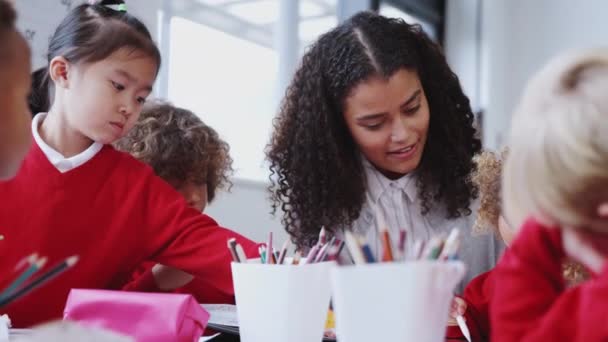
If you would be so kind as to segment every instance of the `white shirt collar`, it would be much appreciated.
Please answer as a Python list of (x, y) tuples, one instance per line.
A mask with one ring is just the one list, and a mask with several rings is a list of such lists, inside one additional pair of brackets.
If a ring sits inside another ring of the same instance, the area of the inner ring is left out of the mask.
[(415, 172), (412, 172), (403, 176), (398, 179), (394, 180), (388, 178), (383, 174), (364, 157), (362, 156), (363, 165), (367, 180), (367, 190), (373, 203), (377, 203), (379, 198), (386, 192), (396, 188), (402, 190), (406, 195), (410, 201), (414, 202), (417, 196), (417, 192)]
[(39, 128), (40, 124), (44, 119), (48, 113), (39, 113), (32, 119), (32, 131), (34, 139), (36, 143), (50, 162), (59, 172), (64, 173), (74, 169), (82, 165), (90, 160), (103, 148), (103, 144), (95, 142), (84, 151), (76, 155), (69, 158), (66, 158), (60, 153), (48, 145), (41, 137), (39, 133)]

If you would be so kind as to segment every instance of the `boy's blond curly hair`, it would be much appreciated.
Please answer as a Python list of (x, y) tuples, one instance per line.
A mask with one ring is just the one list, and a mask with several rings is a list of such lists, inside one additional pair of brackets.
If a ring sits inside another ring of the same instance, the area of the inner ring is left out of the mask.
[[(474, 225), (473, 232), (478, 233), (493, 232), (498, 235), (498, 221), (501, 214), (502, 199), (501, 190), (501, 183), (503, 163), (509, 152), (508, 148), (503, 148), (500, 152), (496, 152), (485, 150), (473, 158), (477, 167), (475, 171), (472, 175), (472, 181), (479, 188), (480, 205)], [(570, 286), (576, 285), (589, 278), (588, 272), (579, 264), (572, 261), (566, 261), (563, 266), (563, 275)]]
[(503, 162), (508, 152), (506, 147), (499, 152), (485, 150), (474, 157), (476, 168), (471, 176), (471, 180), (479, 190), (480, 205), (473, 229), (474, 233), (497, 232), (498, 226), (498, 221), (501, 214), (501, 181)]
[(216, 190), (224, 188), (229, 189), (232, 185), (229, 179), (233, 172), (232, 165), (232, 159), (229, 154), (229, 145), (221, 139), (216, 131), (201, 121), (195, 114), (188, 110), (176, 107), (166, 102), (155, 101), (145, 106), (138, 121), (132, 130), (124, 137), (114, 144), (117, 149), (129, 153), (139, 160), (151, 166), (157, 175), (162, 178), (177, 189), (188, 180), (200, 185), (207, 184), (207, 195), (209, 203), (215, 198)]

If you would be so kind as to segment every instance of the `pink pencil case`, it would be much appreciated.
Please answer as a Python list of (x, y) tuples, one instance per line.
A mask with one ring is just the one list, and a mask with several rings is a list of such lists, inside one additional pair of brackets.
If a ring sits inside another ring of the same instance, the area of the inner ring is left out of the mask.
[(83, 325), (110, 330), (134, 338), (136, 342), (155, 342), (166, 341), (187, 342), (198, 341), (202, 335), (209, 319), (209, 313), (204, 310), (190, 294), (157, 293), (147, 293), (101, 290), (72, 289), (68, 297), (64, 313), (64, 320), (76, 321)]

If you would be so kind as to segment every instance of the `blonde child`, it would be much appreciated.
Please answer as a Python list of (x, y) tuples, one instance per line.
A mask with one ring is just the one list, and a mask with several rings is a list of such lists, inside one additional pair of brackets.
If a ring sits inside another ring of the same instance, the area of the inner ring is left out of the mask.
[[(104, 1), (75, 6), (56, 29), (49, 42), (47, 80), (52, 94), (49, 112), (37, 114), (32, 122), (33, 143), (15, 179), (0, 183), (0, 231), (10, 243), (0, 247), (0, 269), (10, 270), (25, 256), (35, 252), (48, 258), (47, 268), (77, 254), (80, 260), (74, 267), (35, 292), (6, 307), (15, 327), (24, 327), (61, 317), (67, 295), (71, 288), (95, 288), (120, 289), (139, 265), (148, 260), (177, 268), (204, 279), (228, 295), (233, 295), (231, 275), (225, 274), (228, 251), (224, 234), (214, 220), (190, 207), (179, 193), (157, 176), (151, 168), (125, 153), (116, 151), (110, 144), (126, 135), (137, 121), (146, 98), (151, 92), (160, 64), (160, 54), (145, 26), (127, 12), (123, 1)], [(40, 92), (46, 87), (34, 87)]]
[[(225, 189), (231, 185), (229, 179), (232, 172), (232, 160), (229, 154), (229, 145), (221, 139), (216, 131), (202, 122), (195, 114), (188, 110), (176, 107), (168, 103), (157, 101), (145, 106), (137, 123), (127, 135), (114, 144), (117, 149), (129, 153), (137, 159), (151, 166), (157, 175), (166, 181), (180, 193), (191, 207), (201, 212), (214, 200), (218, 190)], [(192, 294), (200, 303), (234, 303), (234, 297), (216, 288), (208, 280), (199, 278), (193, 279), (191, 275), (175, 268), (148, 262), (138, 269), (133, 280), (123, 289), (141, 291), (162, 291), (175, 290), (179, 292)], [(216, 228), (225, 234), (225, 239), (234, 238), (242, 245), (248, 257), (257, 257), (259, 245), (241, 235), (224, 228)], [(228, 257), (223, 263), (228, 268), (231, 261)], [(229, 274), (231, 270), (227, 270), (222, 274)]]
[[(608, 49), (602, 49), (559, 57), (550, 63), (532, 78), (514, 115), (511, 128), (510, 151), (504, 170), (504, 213), (514, 227), (521, 227), (517, 236), (493, 272), (494, 284), (491, 306), (492, 341), (598, 341), (608, 339), (608, 330), (604, 327), (608, 309), (605, 299), (608, 295), (608, 272), (606, 261), (608, 252), (608, 121), (605, 117), (608, 112)], [(568, 257), (581, 263), (597, 277), (568, 289), (562, 270), (563, 263)]]
[[(494, 233), (502, 239), (508, 247), (517, 233), (506, 221), (502, 214), (501, 207), (501, 184), (503, 164), (508, 154), (508, 149), (504, 148), (500, 153), (489, 151), (484, 151), (474, 158), (477, 168), (472, 176), (472, 180), (477, 186), (480, 192), (480, 206), (473, 230), (477, 234)], [(489, 305), (494, 289), (492, 270), (473, 279), (465, 289), (463, 294), (453, 301), (452, 316), (448, 328), (447, 336), (451, 338), (463, 338), (462, 332), (456, 323), (455, 317), (458, 313), (464, 316), (468, 327), (474, 340), (479, 341), (490, 340)], [(569, 261), (564, 263), (564, 277), (570, 286), (574, 286), (586, 279), (588, 275), (580, 264)]]
[(11, 5), (6, 0), (0, 0), (0, 40), (2, 44), (0, 51), (0, 106), (1, 110), (0, 117), (0, 180), (13, 177), (17, 172), (30, 146), (31, 136), (29, 129), (30, 121), (30, 115), (26, 102), (30, 87), (30, 51), (24, 38), (19, 34), (14, 26), (16, 15)]

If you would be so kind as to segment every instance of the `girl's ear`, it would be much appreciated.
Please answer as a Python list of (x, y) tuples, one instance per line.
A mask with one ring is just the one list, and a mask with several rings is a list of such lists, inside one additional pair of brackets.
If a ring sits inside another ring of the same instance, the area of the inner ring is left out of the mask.
[(62, 56), (57, 56), (52, 59), (49, 64), (49, 76), (53, 81), (56, 87), (69, 88), (69, 77), (70, 75), (68, 71), (70, 66), (69, 62)]

